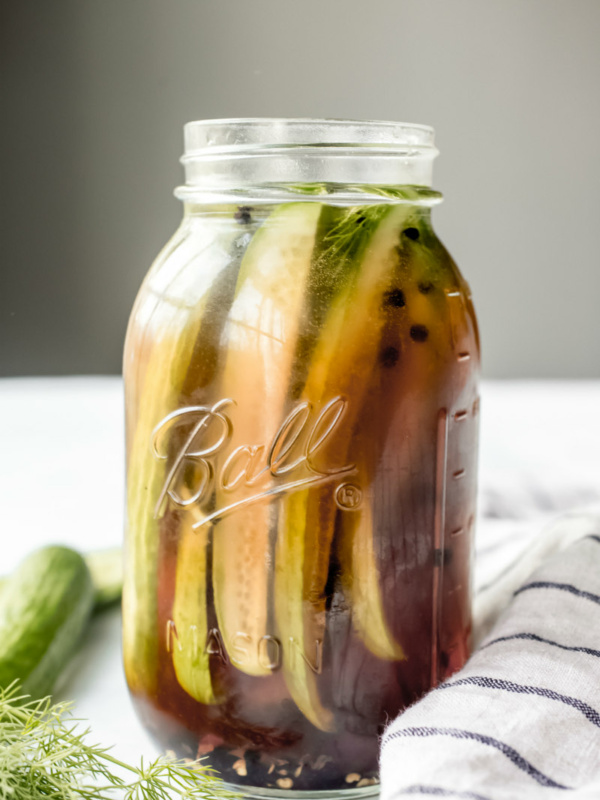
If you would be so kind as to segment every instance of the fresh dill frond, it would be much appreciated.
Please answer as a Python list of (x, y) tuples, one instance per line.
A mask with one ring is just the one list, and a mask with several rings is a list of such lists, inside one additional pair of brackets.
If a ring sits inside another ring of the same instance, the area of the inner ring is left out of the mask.
[(369, 202), (340, 209), (340, 214), (334, 225), (324, 236), (324, 246), (320, 258), (339, 271), (346, 272), (348, 265), (358, 266), (363, 252), (376, 228), (393, 207), (399, 203), (417, 206), (431, 206), (442, 200), (440, 194), (426, 187), (416, 186), (363, 186), (347, 186), (348, 191), (353, 191), (381, 198), (381, 202)]
[(332, 259), (344, 261), (355, 259), (381, 220), (390, 210), (389, 206), (381, 204), (374, 205), (355, 206), (344, 209), (340, 218), (330, 231), (324, 237), (324, 248), (322, 257), (326, 259)]
[(149, 800), (171, 800), (175, 798), (198, 800), (212, 797), (229, 800), (238, 796), (227, 791), (219, 778), (199, 761), (184, 761), (161, 758), (135, 766), (126, 763), (111, 755), (110, 749), (89, 743), (90, 729), (79, 729), (79, 720), (72, 717), (70, 703), (52, 703), (51, 699), (34, 700), (19, 694), (18, 686), (13, 684), (5, 689), (0, 689), (0, 796), (5, 800)]
[(295, 192), (299, 194), (320, 196), (330, 194), (332, 190), (327, 183), (298, 183), (292, 184), (285, 184), (285, 188), (289, 191)]
[(417, 185), (340, 184), (332, 183), (302, 183), (292, 184), (287, 183), (283, 186), (287, 190), (301, 195), (323, 197), (331, 196), (341, 192), (345, 195), (355, 194), (357, 198), (364, 196), (365, 204), (373, 203), (373, 197), (378, 197), (385, 201), (393, 203), (401, 202), (416, 203), (426, 206), (437, 205), (443, 198), (440, 193), (428, 187)]

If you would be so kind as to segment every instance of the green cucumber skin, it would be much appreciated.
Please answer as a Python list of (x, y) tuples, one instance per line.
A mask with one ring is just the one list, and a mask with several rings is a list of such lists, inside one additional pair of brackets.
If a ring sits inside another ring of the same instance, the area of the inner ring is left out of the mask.
[[(116, 547), (110, 549), (90, 552), (83, 554), (87, 565), (91, 573), (94, 586), (94, 599), (93, 612), (97, 613), (114, 606), (121, 600), (123, 581), (123, 555), (122, 548)], [(3, 589), (9, 582), (8, 576), (1, 576), (0, 581), (0, 604)]]
[(90, 552), (84, 554), (85, 561), (90, 571), (94, 587), (94, 603), (93, 610), (95, 614), (115, 605), (121, 599), (123, 583), (123, 554), (121, 546), (109, 549)]
[(0, 598), (0, 687), (6, 687), (16, 680), (24, 693), (38, 699), (50, 693), (58, 676), (73, 653), (90, 616), (94, 600), (94, 590), (91, 575), (83, 557), (72, 549), (60, 546), (51, 546), (35, 551), (26, 558), (4, 585)]

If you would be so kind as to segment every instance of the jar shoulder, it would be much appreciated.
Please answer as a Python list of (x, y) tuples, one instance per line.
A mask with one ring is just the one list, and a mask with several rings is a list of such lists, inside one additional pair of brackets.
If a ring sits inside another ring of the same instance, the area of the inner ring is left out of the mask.
[(466, 325), (473, 340), (472, 349), (479, 354), (479, 338), (470, 289), (454, 260), (432, 227), (430, 210), (415, 206), (377, 206), (342, 208), (311, 202), (302, 202), (254, 209), (243, 206), (222, 208), (188, 215), (152, 265), (140, 290), (130, 318), (124, 361), (136, 357), (140, 339), (150, 340), (162, 337), (165, 330), (177, 330), (219, 303), (219, 313), (282, 341), (301, 335), (310, 341), (334, 329), (333, 314), (338, 307), (355, 308), (356, 325), (404, 326), (410, 318), (419, 327), (421, 315), (432, 319), (435, 325)]

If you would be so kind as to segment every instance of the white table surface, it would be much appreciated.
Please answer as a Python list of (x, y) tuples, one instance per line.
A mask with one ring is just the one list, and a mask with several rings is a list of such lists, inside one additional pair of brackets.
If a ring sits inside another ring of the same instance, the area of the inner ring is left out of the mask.
[[(0, 379), (0, 505), (2, 545), (1, 574), (10, 571), (31, 549), (49, 543), (64, 543), (85, 551), (121, 544), (124, 495), (123, 405), (121, 380), (115, 377)], [(486, 530), (499, 529), (518, 539), (519, 525), (543, 515), (552, 515), (589, 502), (600, 502), (600, 381), (562, 382), (506, 382), (485, 382), (482, 388), (482, 420), (480, 468), (480, 509), (484, 518), (479, 521), (478, 545), (484, 549)], [(75, 701), (75, 714), (90, 721), (94, 740), (114, 747), (115, 755), (133, 762), (156, 753), (134, 715), (127, 692), (120, 660), (120, 613), (116, 609), (93, 619), (82, 647), (55, 696)]]

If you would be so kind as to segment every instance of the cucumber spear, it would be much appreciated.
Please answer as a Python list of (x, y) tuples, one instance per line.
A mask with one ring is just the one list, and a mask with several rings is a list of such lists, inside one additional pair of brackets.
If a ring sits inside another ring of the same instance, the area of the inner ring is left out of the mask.
[[(462, 323), (453, 331), (451, 299), (462, 289), (457, 271), (425, 223), (417, 218), (408, 220), (410, 236), (402, 236), (397, 268), (382, 301), (388, 319), (381, 338), (382, 356), (372, 377), (372, 385), (356, 424), (350, 458), (356, 459), (369, 487), (360, 512), (340, 514), (337, 545), (341, 566), (340, 581), (352, 615), (352, 624), (365, 646), (380, 659), (397, 659), (394, 649), (397, 642), (411, 642), (411, 649), (406, 651), (407, 664), (398, 667), (399, 686), (429, 686), (431, 642), (424, 637), (422, 620), (437, 614), (434, 564), (440, 565), (445, 553), (436, 551), (436, 525), (443, 542), (444, 499), (440, 496), (439, 469), (444, 467), (444, 429), (440, 429), (440, 413), (446, 421), (463, 402), (464, 378), (457, 364), (456, 335), (463, 336)], [(336, 705), (353, 712), (364, 693), (360, 669), (361, 645), (349, 641), (340, 669), (344, 674), (345, 692), (337, 692)], [(365, 547), (373, 555), (372, 569), (366, 570)], [(380, 681), (387, 674), (385, 664), (374, 667)], [(372, 517), (371, 531), (365, 530), (364, 515)], [(377, 605), (377, 617), (385, 626), (377, 625), (372, 614)], [(402, 601), (410, 598), (410, 610)], [(342, 681), (335, 675), (336, 686)]]
[[(381, 312), (381, 296), (388, 277), (397, 261), (396, 249), (402, 226), (410, 210), (406, 203), (351, 209), (330, 234), (332, 269), (350, 249), (352, 257), (345, 271), (345, 283), (334, 298), (312, 355), (311, 363), (301, 397), (316, 409), (322, 409), (337, 397), (344, 406), (333, 441), (326, 450), (327, 462), (322, 464), (323, 469), (350, 467), (347, 457), (356, 418), (368, 390), (370, 377), (377, 359), (384, 318)], [(319, 729), (332, 730), (333, 716), (320, 700), (316, 679), (319, 669), (319, 650), (323, 645), (325, 626), (325, 593), (336, 514), (333, 483), (321, 487), (297, 492), (281, 501), (276, 554), (275, 594), (277, 623), (284, 649), (284, 672), (290, 693), (305, 716)]]
[[(237, 500), (259, 493), (261, 484), (245, 485), (255, 471), (254, 460), (266, 456), (265, 450), (282, 421), (302, 322), (301, 315), (321, 207), (317, 202), (283, 204), (274, 211), (250, 243), (241, 264), (234, 300), (225, 330), (227, 353), (221, 387), (221, 397), (231, 399), (232, 436), (228, 452), (239, 449), (239, 463), (233, 462), (216, 491), (216, 508), (220, 509), (232, 502), (231, 488), (235, 487)], [(272, 668), (259, 647), (260, 640), (268, 633), (269, 601), (271, 581), (270, 532), (274, 523), (270, 496), (266, 496), (217, 520), (214, 525), (213, 554), (213, 582), (216, 614), (226, 650), (233, 664), (243, 672), (256, 676), (270, 674)]]
[[(231, 224), (223, 232), (196, 220), (186, 222), (167, 246), (147, 276), (133, 310), (125, 347), (124, 366), (128, 396), (127, 518), (125, 548), (126, 565), (123, 592), (123, 652), (126, 675), (131, 691), (152, 694), (156, 688), (159, 632), (157, 628), (157, 566), (162, 508), (156, 508), (158, 498), (163, 495), (168, 474), (167, 458), (157, 458), (152, 449), (153, 432), (166, 416), (176, 409), (185, 383), (212, 283), (231, 260), (231, 245), (240, 232)], [(197, 260), (205, 260), (205, 266), (198, 280)], [(173, 297), (163, 296), (167, 288)]]

